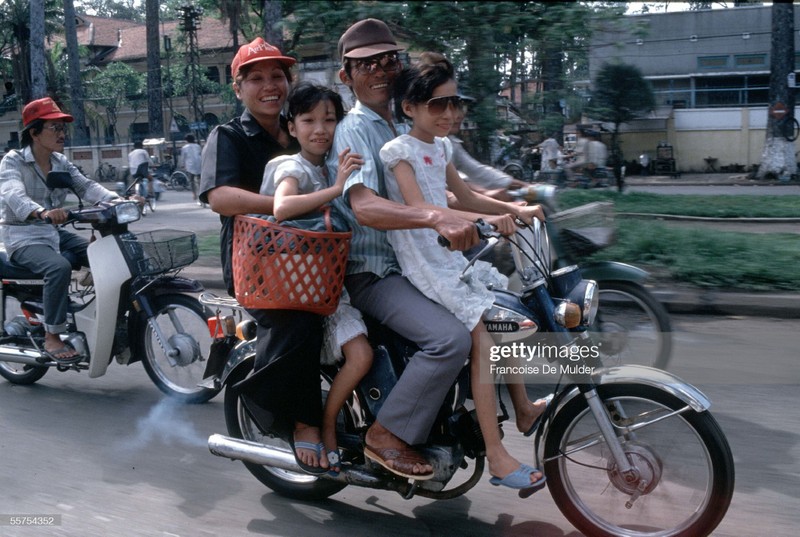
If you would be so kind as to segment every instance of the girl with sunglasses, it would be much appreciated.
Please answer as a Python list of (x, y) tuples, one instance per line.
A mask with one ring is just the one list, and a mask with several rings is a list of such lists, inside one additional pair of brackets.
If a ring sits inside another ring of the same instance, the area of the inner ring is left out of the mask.
[[(404, 69), (395, 82), (395, 100), (399, 115), (413, 121), (411, 130), (384, 145), (380, 153), (383, 162), (387, 194), (391, 200), (411, 206), (441, 212), (449, 212), (458, 217), (475, 223), (479, 218), (493, 225), (504, 235), (511, 235), (516, 228), (515, 217), (531, 224), (533, 218), (544, 219), (540, 206), (524, 206), (498, 201), (474, 192), (463, 182), (451, 161), (452, 147), (447, 137), (456, 116), (467, 104), (457, 95), (457, 87), (451, 63), (445, 61), (434, 64), (420, 64)], [(389, 230), (388, 235), (404, 275), (426, 296), (451, 311), (472, 332), (471, 387), (479, 424), (484, 438), (492, 484), (532, 492), (543, 486), (545, 478), (538, 470), (516, 460), (503, 446), (498, 427), (494, 384), (481, 379), (489, 374), (489, 348), (491, 339), (481, 317), (494, 303), (491, 287), (506, 286), (508, 280), (487, 263), (478, 261), (466, 279), (459, 278), (468, 261), (461, 252), (447, 250), (437, 243), (437, 234), (432, 228)], [(533, 404), (528, 398), (523, 383), (510, 383), (508, 387), (515, 409), (518, 429), (526, 434), (533, 433), (547, 404), (543, 399)], [(460, 211), (447, 208), (447, 190), (451, 191), (466, 210)]]

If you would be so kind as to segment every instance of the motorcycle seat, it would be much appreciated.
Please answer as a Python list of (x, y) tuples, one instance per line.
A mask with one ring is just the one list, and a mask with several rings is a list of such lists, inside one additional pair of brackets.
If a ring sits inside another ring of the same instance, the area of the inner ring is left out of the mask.
[(24, 267), (22, 267), (12, 262), (8, 257), (6, 251), (0, 251), (0, 276), (4, 279), (41, 279), (41, 276)]

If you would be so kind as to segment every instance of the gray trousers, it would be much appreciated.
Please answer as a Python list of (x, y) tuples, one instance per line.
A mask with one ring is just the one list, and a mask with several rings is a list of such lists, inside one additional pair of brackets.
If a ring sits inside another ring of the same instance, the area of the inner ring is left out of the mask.
[(424, 443), (427, 439), (445, 396), (468, 359), (471, 346), (471, 335), (467, 329), (451, 312), (426, 297), (404, 277), (394, 274), (381, 278), (369, 272), (347, 276), (346, 285), (353, 306), (419, 346), (420, 350), (411, 359), (380, 411), (378, 421), (396, 436), (411, 445)]
[(88, 240), (60, 228), (59, 233), (61, 256), (48, 245), (37, 244), (23, 247), (14, 251), (11, 257), (12, 262), (42, 276), (44, 280), (43, 293), (43, 303), (45, 319), (45, 330), (50, 333), (58, 334), (66, 331), (67, 310), (68, 304), (68, 293), (72, 269), (89, 264), (86, 255)]

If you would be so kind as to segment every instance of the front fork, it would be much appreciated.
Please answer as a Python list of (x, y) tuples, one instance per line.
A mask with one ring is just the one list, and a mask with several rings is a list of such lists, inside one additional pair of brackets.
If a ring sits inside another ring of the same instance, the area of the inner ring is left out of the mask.
[[(170, 366), (175, 367), (179, 365), (176, 359), (180, 354), (180, 350), (171, 344), (156, 320), (157, 312), (154, 306), (155, 298), (158, 294), (158, 290), (162, 288), (168, 288), (170, 292), (197, 292), (203, 290), (203, 286), (194, 280), (177, 277), (157, 278), (139, 283), (132, 292), (132, 302), (136, 310), (145, 313), (147, 321), (153, 332), (159, 345), (165, 354)], [(176, 332), (181, 334), (185, 331), (174, 309), (168, 309), (167, 313)]]

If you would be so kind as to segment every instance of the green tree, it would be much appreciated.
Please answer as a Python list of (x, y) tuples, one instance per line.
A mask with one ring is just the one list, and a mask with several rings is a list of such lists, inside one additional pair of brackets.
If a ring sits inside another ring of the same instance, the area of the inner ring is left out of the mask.
[(626, 64), (605, 64), (599, 71), (595, 80), (590, 103), (585, 111), (594, 119), (614, 123), (611, 145), (612, 154), (618, 150), (618, 142), (619, 126), (634, 119), (651, 110), (655, 104), (655, 100), (651, 85), (642, 75), (640, 70), (634, 66)]
[(126, 64), (119, 62), (112, 62), (102, 70), (95, 69), (95, 74), (88, 84), (88, 96), (97, 110), (98, 115), (104, 111), (106, 118), (106, 143), (112, 143), (119, 136), (116, 128), (118, 112), (126, 106), (135, 107), (137, 102), (143, 98), (146, 85), (145, 75), (136, 71)]
[[(32, 40), (30, 24), (31, 16), (31, 6), (27, 0), (3, 0), (0, 4), (0, 32), (0, 57), (10, 57), (11, 68), (17, 96), (21, 102), (29, 102), (32, 98), (31, 71), (30, 67), (31, 58), (30, 53)], [(44, 4), (44, 37), (39, 46), (43, 49), (46, 37), (55, 33), (61, 24), (61, 14), (56, 0), (46, 0)]]

